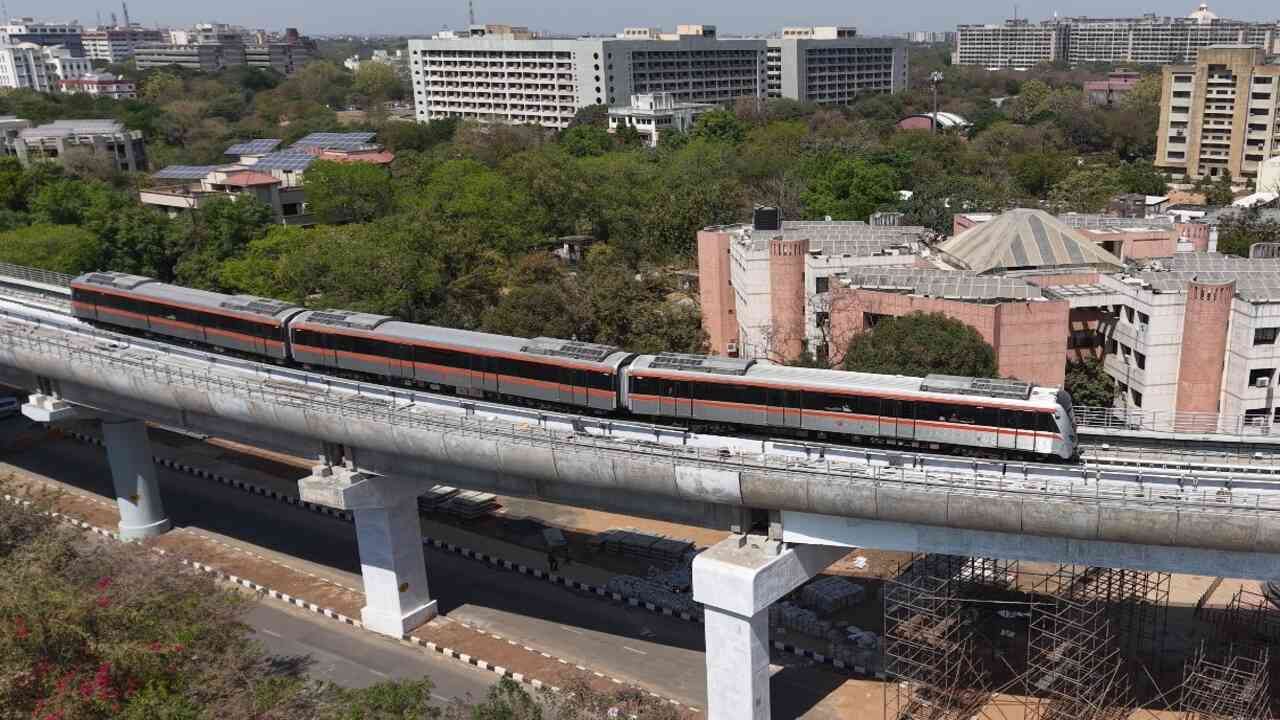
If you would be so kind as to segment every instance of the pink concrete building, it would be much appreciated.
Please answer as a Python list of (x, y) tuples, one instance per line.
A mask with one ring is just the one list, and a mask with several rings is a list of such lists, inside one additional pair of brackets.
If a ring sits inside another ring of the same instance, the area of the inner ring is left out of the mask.
[[(1000, 375), (1046, 386), (1062, 386), (1065, 372), (1065, 355), (1070, 313), (1069, 304), (1063, 300), (1051, 299), (1023, 282), (1008, 280), (1007, 286), (1027, 285), (1017, 292), (1005, 293), (998, 289), (983, 298), (957, 299), (924, 295), (931, 283), (956, 283), (949, 272), (935, 270), (904, 273), (894, 282), (904, 287), (897, 292), (851, 287), (834, 290), (831, 304), (831, 362), (839, 363), (849, 339), (863, 331), (879, 317), (900, 316), (915, 312), (940, 313), (973, 327), (993, 349)], [(1021, 294), (1035, 295), (1024, 299), (999, 298), (1001, 294)], [(920, 282), (920, 287), (906, 287), (913, 282)]]

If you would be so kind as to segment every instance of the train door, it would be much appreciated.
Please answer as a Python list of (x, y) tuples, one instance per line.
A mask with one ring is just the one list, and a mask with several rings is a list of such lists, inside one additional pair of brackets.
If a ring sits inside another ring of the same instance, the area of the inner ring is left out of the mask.
[(657, 381), (659, 392), (659, 411), (662, 416), (676, 416), (676, 396), (677, 382), (663, 379)]
[(395, 376), (404, 379), (413, 379), (415, 374), (414, 369), (413, 356), (414, 350), (413, 346), (405, 344), (397, 344), (391, 343), (390, 345), (393, 350), (392, 354), (395, 359), (391, 369)]
[(575, 371), (571, 368), (557, 366), (557, 401), (563, 404), (573, 404), (575, 401), (574, 384), (575, 380)]
[(999, 425), (997, 433), (997, 448), (1013, 450), (1018, 449), (1018, 440), (1021, 412), (1002, 409), (998, 411)]
[(573, 371), (573, 397), (572, 401), (574, 405), (585, 407), (589, 405), (588, 386), (588, 375), (587, 371), (574, 369)]
[(1036, 413), (1025, 411), (1020, 411), (1015, 413), (1018, 415), (1018, 433), (1016, 439), (1016, 445), (1017, 449), (1025, 451), (1036, 451), (1036, 439), (1035, 430), (1037, 418)]
[(776, 388), (768, 388), (767, 393), (768, 404), (767, 409), (767, 421), (769, 425), (779, 427), (790, 427), (799, 428), (801, 424), (801, 395), (799, 391)]

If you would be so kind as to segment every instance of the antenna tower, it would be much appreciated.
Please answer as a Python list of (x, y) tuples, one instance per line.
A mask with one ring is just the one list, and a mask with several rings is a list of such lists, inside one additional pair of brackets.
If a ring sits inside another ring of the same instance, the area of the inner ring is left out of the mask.
[(476, 21), (475, 19), (474, 0), (468, 0), (469, 25), (475, 25)]

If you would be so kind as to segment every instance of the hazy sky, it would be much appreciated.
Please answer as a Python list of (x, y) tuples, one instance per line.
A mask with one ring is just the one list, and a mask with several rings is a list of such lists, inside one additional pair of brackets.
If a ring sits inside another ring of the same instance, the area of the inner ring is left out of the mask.
[[(698, 2), (667, 0), (532, 0), (523, 3), (512, 0), (475, 0), (477, 21), (528, 25), (533, 29), (563, 32), (614, 32), (625, 26), (657, 26), (669, 28), (682, 21), (716, 24), (722, 32), (769, 31), (785, 25), (853, 24), (864, 34), (893, 33), (911, 30), (952, 30), (958, 22), (994, 22), (1012, 15), (1014, 3), (997, 0), (914, 0), (910, 2), (851, 2), (847, 0), (702, 0)], [(366, 32), (408, 34), (435, 32), (445, 26), (456, 28), (466, 24), (466, 0), (220, 0), (214, 3), (191, 0), (133, 0), (130, 4), (131, 20), (145, 24), (184, 25), (199, 21), (216, 21), (273, 29), (292, 24), (305, 33)], [(1038, 20), (1057, 12), (1064, 15), (1120, 16), (1154, 12), (1164, 15), (1186, 15), (1199, 0), (1054, 0), (1050, 2), (1018, 1), (1020, 16)], [(10, 15), (77, 19), (86, 24), (95, 23), (99, 10), (107, 23), (110, 11), (120, 12), (119, 0), (5, 0)], [(1280, 11), (1272, 0), (1214, 0), (1209, 6), (1222, 17), (1246, 19), (1277, 19)]]

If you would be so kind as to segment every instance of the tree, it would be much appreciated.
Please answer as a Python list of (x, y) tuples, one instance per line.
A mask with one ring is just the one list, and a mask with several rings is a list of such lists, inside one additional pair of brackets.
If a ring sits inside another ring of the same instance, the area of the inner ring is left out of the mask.
[(810, 217), (828, 216), (836, 220), (865, 220), (875, 211), (889, 207), (895, 207), (898, 201), (897, 180), (892, 169), (881, 165), (875, 165), (857, 157), (847, 157), (820, 164), (810, 177), (807, 189), (802, 196), (805, 208)]
[(608, 122), (609, 106), (604, 104), (598, 104), (584, 107), (578, 110), (570, 124), (570, 128), (585, 125), (603, 128), (607, 128)]
[(458, 125), (457, 118), (443, 118), (424, 123), (414, 122), (388, 122), (378, 130), (377, 140), (390, 151), (396, 153), (407, 151), (426, 151), (452, 140)]
[(1073, 170), (1054, 185), (1050, 193), (1050, 200), (1060, 212), (1072, 212), (1093, 213), (1100, 212), (1122, 190), (1117, 172), (1113, 168), (1102, 166), (1090, 166)]
[(571, 127), (561, 133), (559, 140), (562, 147), (570, 154), (576, 157), (594, 156), (603, 155), (614, 147), (614, 138), (606, 129), (593, 125), (584, 124)]
[(850, 341), (843, 360), (844, 370), (922, 377), (932, 373), (976, 377), (996, 377), (997, 371), (994, 351), (972, 327), (941, 313), (914, 312), (903, 316), (883, 318), (871, 329), (855, 335)]
[(482, 328), (488, 332), (519, 337), (545, 336), (563, 338), (574, 338), (580, 335), (586, 321), (582, 316), (583, 306), (577, 289), (563, 270), (559, 261), (548, 253), (534, 253), (523, 258), (512, 271), (510, 281), (499, 301), (483, 313)]
[(689, 133), (692, 138), (699, 138), (719, 142), (738, 144), (745, 140), (746, 128), (733, 112), (723, 109), (716, 109), (705, 113), (698, 117)]
[(354, 75), (352, 88), (355, 92), (368, 99), (367, 108), (377, 106), (389, 100), (400, 99), (404, 94), (404, 83), (390, 63), (369, 61), (361, 63), (359, 69)]
[(186, 234), (175, 269), (176, 278), (181, 284), (201, 288), (218, 289), (217, 276), (218, 268), (223, 261), (240, 253), (248, 243), (264, 234), (272, 218), (271, 209), (252, 196), (215, 197), (187, 215), (177, 227), (178, 232), (185, 230)]
[(1206, 176), (1198, 180), (1195, 184), (1195, 190), (1204, 194), (1206, 204), (1212, 206), (1227, 206), (1232, 204), (1234, 200), (1234, 192), (1230, 175), (1225, 174), (1217, 178)]
[(368, 163), (354, 162), (347, 163), (319, 160), (307, 168), (304, 180), (308, 203), (313, 213), (326, 223), (355, 222), (367, 222), (390, 212), (395, 202), (391, 175), (386, 168)]
[(1117, 387), (1115, 380), (1106, 372), (1101, 359), (1091, 358), (1080, 361), (1068, 363), (1063, 387), (1071, 396), (1073, 405), (1079, 407), (1111, 407), (1116, 396)]
[(1264, 220), (1256, 207), (1244, 210), (1235, 210), (1223, 213), (1219, 221), (1217, 249), (1219, 253), (1248, 257), (1254, 244), (1261, 242), (1280, 243), (1280, 220)]
[(1118, 168), (1118, 175), (1117, 179), (1122, 192), (1159, 196), (1165, 195), (1168, 191), (1168, 177), (1149, 162), (1135, 161), (1121, 164)]
[(38, 224), (0, 233), (0, 261), (75, 275), (101, 268), (102, 245), (97, 237), (83, 228), (65, 225)]
[(1019, 154), (1010, 158), (1010, 171), (1024, 192), (1035, 197), (1045, 197), (1051, 188), (1070, 173), (1074, 165), (1071, 159), (1060, 153), (1042, 151)]

